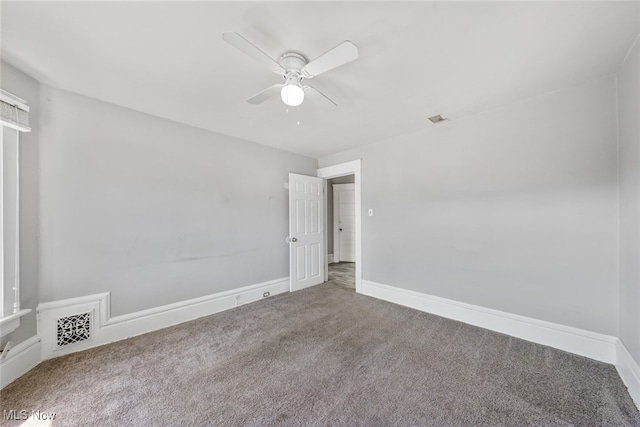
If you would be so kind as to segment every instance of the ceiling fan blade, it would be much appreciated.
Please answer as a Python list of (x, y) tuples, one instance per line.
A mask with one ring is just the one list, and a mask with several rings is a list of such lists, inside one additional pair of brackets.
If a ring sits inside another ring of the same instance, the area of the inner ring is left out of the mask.
[(222, 35), (223, 40), (235, 47), (254, 59), (268, 66), (273, 72), (281, 73), (284, 71), (278, 62), (277, 62), (256, 46), (239, 34), (234, 32), (229, 32)]
[(311, 78), (344, 64), (354, 60), (358, 58), (358, 49), (351, 41), (345, 41), (312, 61), (302, 68), (303, 75), (307, 78)]
[(332, 111), (337, 108), (337, 104), (321, 92), (311, 86), (304, 86), (303, 88), (306, 93), (310, 93), (314, 100), (317, 100), (320, 105), (327, 110)]
[(247, 100), (248, 103), (253, 104), (259, 104), (263, 102), (269, 98), (280, 94), (281, 88), (285, 85), (281, 84), (275, 84), (263, 90)]

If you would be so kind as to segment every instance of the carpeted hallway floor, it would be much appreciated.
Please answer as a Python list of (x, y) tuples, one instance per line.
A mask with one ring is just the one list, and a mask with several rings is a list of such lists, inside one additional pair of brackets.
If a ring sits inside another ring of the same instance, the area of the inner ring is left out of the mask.
[[(640, 416), (613, 366), (364, 296), (328, 283), (297, 292), (278, 296), (139, 337), (44, 362), (1, 392), (1, 409), (36, 410), (58, 413), (53, 425), (125, 425), (129, 426), (186, 425), (251, 426), (274, 425), (303, 426), (318, 425), (363, 426), (418, 425), (441, 426), (485, 425), (490, 426), (640, 426)], [(9, 426), (22, 423), (2, 421)]]

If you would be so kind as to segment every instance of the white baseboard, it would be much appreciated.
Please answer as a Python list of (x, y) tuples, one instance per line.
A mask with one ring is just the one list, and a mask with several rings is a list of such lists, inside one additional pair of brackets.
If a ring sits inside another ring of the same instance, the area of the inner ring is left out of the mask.
[[(287, 277), (193, 299), (115, 317), (110, 317), (110, 297), (108, 293), (40, 304), (37, 309), (38, 317), (38, 330), (42, 339), (41, 354), (42, 360), (60, 356), (121, 340), (213, 314), (262, 299), (267, 291), (272, 296), (289, 291), (289, 278)], [(92, 313), (91, 336), (88, 340), (59, 347), (57, 341), (57, 322), (60, 318), (87, 312)]]
[(5, 359), (0, 362), (0, 390), (21, 376), (41, 362), (41, 342), (40, 337), (36, 335), (28, 339), (9, 350)]
[(619, 338), (581, 329), (522, 316), (425, 294), (369, 281), (362, 280), (362, 293), (366, 295), (469, 324), (502, 333), (590, 358), (610, 364), (616, 364), (616, 344)]
[(618, 340), (617, 347), (617, 356), (616, 367), (619, 374), (624, 383), (627, 387), (630, 395), (639, 409), (640, 409), (640, 364), (635, 360), (621, 340)]
[(334, 254), (328, 254), (327, 259), (328, 264), (333, 264), (334, 262)]
[[(42, 304), (38, 305), (38, 326), (39, 334), (15, 346), (0, 364), (0, 388), (4, 387), (37, 365), (40, 361), (150, 332), (262, 299), (266, 291), (272, 296), (289, 291), (289, 278), (283, 278), (250, 286), (112, 318), (109, 314), (109, 293)], [(640, 407), (640, 367), (630, 354), (622, 342), (615, 337), (508, 313), (368, 281), (362, 280), (362, 293), (366, 295), (520, 338), (616, 365), (618, 371), (636, 405)], [(65, 348), (55, 348), (56, 316), (81, 312), (85, 310), (95, 310), (95, 333), (91, 340)], [(48, 334), (45, 347), (45, 337), (41, 334)]]

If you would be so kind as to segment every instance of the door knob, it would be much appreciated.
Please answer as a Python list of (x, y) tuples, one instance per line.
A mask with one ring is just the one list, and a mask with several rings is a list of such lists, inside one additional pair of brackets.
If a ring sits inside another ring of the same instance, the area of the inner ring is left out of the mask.
[(293, 237), (288, 237), (285, 239), (286, 243), (292, 243), (297, 242), (297, 238)]

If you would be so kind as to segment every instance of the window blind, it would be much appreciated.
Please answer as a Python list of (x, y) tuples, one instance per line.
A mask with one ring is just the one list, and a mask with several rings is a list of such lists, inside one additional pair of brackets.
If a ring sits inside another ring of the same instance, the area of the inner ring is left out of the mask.
[(31, 129), (29, 125), (29, 108), (25, 101), (1, 89), (0, 90), (0, 124), (3, 126), (7, 126), (23, 132), (29, 132)]

